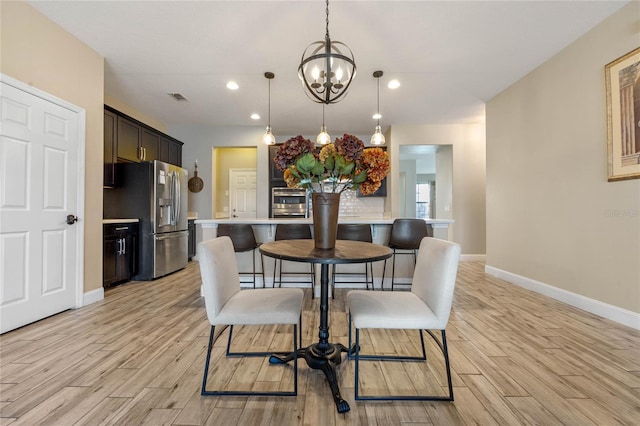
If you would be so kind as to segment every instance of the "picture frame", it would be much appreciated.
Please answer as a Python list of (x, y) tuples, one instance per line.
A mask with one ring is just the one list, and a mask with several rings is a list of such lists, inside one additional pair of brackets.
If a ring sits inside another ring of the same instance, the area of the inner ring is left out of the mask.
[(605, 65), (605, 72), (607, 121), (608, 182), (640, 178), (640, 47)]

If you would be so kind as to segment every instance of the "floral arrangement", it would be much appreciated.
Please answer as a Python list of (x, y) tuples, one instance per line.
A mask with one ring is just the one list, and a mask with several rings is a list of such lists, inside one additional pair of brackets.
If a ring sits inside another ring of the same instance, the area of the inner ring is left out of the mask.
[(348, 189), (359, 189), (363, 195), (372, 195), (380, 186), (382, 181), (390, 171), (390, 162), (388, 153), (380, 148), (364, 148), (363, 142), (353, 135), (345, 134), (340, 138), (336, 138), (335, 142), (326, 145), (317, 150), (313, 142), (299, 135), (288, 140), (279, 147), (274, 158), (274, 162), (277, 169), (283, 172), (285, 181), (288, 187), (298, 187), (305, 188), (313, 192), (342, 192)]

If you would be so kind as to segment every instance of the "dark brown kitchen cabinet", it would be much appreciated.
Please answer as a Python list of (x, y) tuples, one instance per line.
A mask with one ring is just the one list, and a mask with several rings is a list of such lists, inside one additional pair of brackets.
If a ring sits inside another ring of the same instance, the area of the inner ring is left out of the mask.
[(173, 140), (167, 137), (161, 137), (159, 144), (159, 159), (162, 161), (179, 166), (182, 166), (182, 143), (176, 140)]
[(182, 142), (126, 115), (106, 105), (104, 111), (104, 179), (103, 186), (108, 187), (118, 186), (115, 163), (120, 162), (137, 162), (158, 160), (182, 167)]
[(103, 286), (107, 287), (128, 281), (137, 273), (138, 258), (137, 251), (138, 227), (138, 223), (113, 223), (113, 224), (103, 224)]
[(142, 161), (151, 161), (160, 159), (159, 155), (159, 151), (160, 135), (156, 132), (143, 128), (142, 127), (141, 140), (140, 146), (143, 156)]
[(138, 162), (142, 161), (141, 142), (141, 127), (138, 125), (122, 117), (118, 117), (117, 128), (117, 154), (118, 160), (123, 160), (133, 162)]
[(103, 186), (112, 187), (116, 185), (115, 176), (115, 165), (117, 161), (117, 116), (112, 112), (105, 110), (104, 114), (104, 175)]
[(118, 134), (117, 147), (117, 155), (118, 159), (132, 162), (151, 161), (159, 159), (158, 152), (159, 147), (160, 135), (156, 132), (139, 125), (123, 117), (118, 117), (117, 136)]
[(196, 242), (196, 229), (195, 220), (191, 219), (188, 222), (188, 259), (190, 262), (196, 254), (197, 245)]
[(273, 188), (282, 187), (286, 187), (287, 185), (284, 181), (283, 172), (278, 170), (273, 160), (280, 146), (280, 144), (269, 146), (269, 163), (268, 167), (269, 173), (269, 207), (270, 217), (272, 217), (273, 207), (273, 202), (271, 194), (272, 194)]

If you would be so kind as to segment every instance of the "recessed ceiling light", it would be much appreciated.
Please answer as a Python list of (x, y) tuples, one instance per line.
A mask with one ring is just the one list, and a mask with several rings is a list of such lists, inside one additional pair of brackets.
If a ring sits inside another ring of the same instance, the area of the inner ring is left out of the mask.
[(399, 81), (394, 79), (394, 80), (389, 81), (388, 85), (387, 85), (389, 89), (395, 89), (399, 87), (400, 86), (400, 82)]
[(251, 114), (250, 118), (254, 120), (258, 120), (260, 119), (260, 115), (256, 113), (252, 113), (254, 114)]
[(237, 90), (239, 89), (239, 85), (235, 82), (233, 81), (229, 81), (226, 85), (227, 88), (231, 90)]
[(376, 120), (381, 119), (382, 117), (380, 113), (377, 113), (373, 115), (372, 118)]

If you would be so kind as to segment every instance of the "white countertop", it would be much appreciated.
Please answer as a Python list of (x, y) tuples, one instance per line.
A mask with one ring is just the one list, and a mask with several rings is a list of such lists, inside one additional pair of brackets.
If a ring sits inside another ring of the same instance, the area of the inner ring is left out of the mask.
[[(224, 219), (197, 219), (194, 223), (207, 227), (215, 227), (219, 224), (240, 224), (263, 225), (274, 225), (282, 223), (296, 224), (303, 223), (312, 224), (312, 218), (297, 219), (275, 218), (226, 218)], [(352, 224), (390, 225), (392, 224), (395, 218), (369, 217), (361, 217), (339, 216), (339, 223)], [(450, 224), (454, 223), (454, 220), (446, 219), (424, 219), (427, 224), (448, 226)]]
[(116, 219), (103, 219), (102, 223), (105, 224), (129, 223), (138, 223), (140, 219), (134, 218), (120, 218)]

